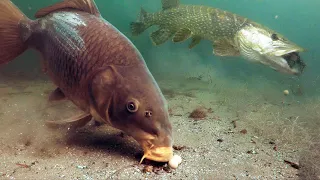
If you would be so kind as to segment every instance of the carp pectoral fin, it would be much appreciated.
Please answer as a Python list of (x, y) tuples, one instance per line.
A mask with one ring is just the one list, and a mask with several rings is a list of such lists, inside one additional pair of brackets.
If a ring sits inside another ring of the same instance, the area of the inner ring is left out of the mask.
[(180, 3), (180, 1), (178, 0), (161, 0), (162, 4), (163, 11), (164, 10), (172, 8), (177, 7), (178, 7)]
[(189, 49), (191, 49), (200, 43), (201, 39), (201, 37), (195, 36), (191, 38), (193, 39), (192, 40), (190, 44), (189, 45)]
[(174, 36), (172, 40), (174, 42), (181, 42), (186, 40), (191, 37), (192, 33), (189, 29), (185, 28), (178, 30), (174, 35)]
[(241, 53), (237, 50), (235, 48), (232, 44), (231, 41), (224, 39), (220, 39), (222, 40), (218, 40), (214, 41), (213, 46), (213, 53), (218, 56), (239, 56), (240, 54)]
[(171, 30), (163, 28), (160, 28), (160, 29), (156, 31), (151, 33), (150, 36), (151, 39), (154, 45), (159, 45), (164, 43), (174, 34)]
[(64, 9), (75, 9), (80, 11), (84, 11), (97, 16), (100, 16), (100, 13), (94, 1), (95, 0), (64, 0), (64, 1), (56, 3), (56, 4), (40, 9), (35, 15), (36, 18), (40, 18), (43, 17), (52, 12)]
[(56, 101), (66, 100), (67, 99), (65, 95), (61, 90), (60, 88), (56, 88), (53, 92), (50, 93), (49, 98), (49, 102)]
[(57, 121), (47, 121), (45, 122), (47, 127), (54, 128), (64, 127), (71, 128), (77, 128), (85, 126), (88, 122), (89, 123), (92, 118), (91, 114), (83, 112), (79, 115), (74, 116), (70, 118)]

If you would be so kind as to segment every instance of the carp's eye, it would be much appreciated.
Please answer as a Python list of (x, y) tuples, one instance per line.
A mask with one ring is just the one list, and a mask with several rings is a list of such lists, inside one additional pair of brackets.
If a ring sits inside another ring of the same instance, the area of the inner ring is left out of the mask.
[(279, 40), (279, 36), (278, 38), (277, 34), (272, 34), (271, 37), (273, 41)]
[(137, 101), (133, 100), (131, 101), (129, 101), (126, 106), (127, 110), (132, 113), (139, 111), (138, 110), (138, 106), (139, 106)]

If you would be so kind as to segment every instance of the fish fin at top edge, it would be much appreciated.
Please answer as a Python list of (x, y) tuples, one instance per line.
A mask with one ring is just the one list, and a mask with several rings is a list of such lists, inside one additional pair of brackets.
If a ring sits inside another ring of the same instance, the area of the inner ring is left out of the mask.
[(172, 8), (178, 7), (180, 3), (180, 0), (161, 0), (162, 4), (162, 9), (164, 10)]
[(64, 9), (74, 9), (86, 12), (92, 14), (96, 16), (100, 16), (100, 13), (94, 1), (95, 0), (64, 0), (64, 1), (56, 3), (56, 4), (40, 9), (35, 15), (36, 18), (40, 18), (45, 16), (52, 12)]

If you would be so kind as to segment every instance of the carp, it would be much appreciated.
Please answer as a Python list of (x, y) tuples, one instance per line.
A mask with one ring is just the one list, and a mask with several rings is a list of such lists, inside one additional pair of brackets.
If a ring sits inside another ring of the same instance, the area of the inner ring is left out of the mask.
[(168, 162), (173, 156), (172, 142), (172, 127), (169, 118), (167, 103), (159, 87), (140, 53), (128, 38), (103, 18), (93, 0), (65, 0), (39, 10), (35, 15), (36, 19), (32, 20), (27, 17), (9, 0), (0, 0), (0, 65), (10, 62), (29, 48), (36, 49), (43, 57), (42, 61), (46, 73), (57, 87), (51, 94), (49, 99), (53, 101), (67, 99), (73, 102), (83, 113), (65, 120), (47, 122), (48, 125), (66, 125), (74, 127), (82, 127), (93, 119), (101, 123), (110, 125), (133, 137), (143, 148), (144, 154), (140, 162), (145, 158), (161, 162)]

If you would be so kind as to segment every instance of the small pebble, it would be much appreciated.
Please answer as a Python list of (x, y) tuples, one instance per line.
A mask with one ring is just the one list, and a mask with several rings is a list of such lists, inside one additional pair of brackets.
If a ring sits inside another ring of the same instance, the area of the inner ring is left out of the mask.
[(147, 165), (143, 168), (143, 173), (149, 173), (153, 171), (153, 166)]
[(79, 169), (86, 169), (87, 167), (88, 166), (83, 166), (77, 165), (79, 166), (75, 166)]
[(182, 158), (178, 155), (174, 155), (168, 163), (170, 167), (171, 168), (176, 169), (181, 162), (182, 162)]

